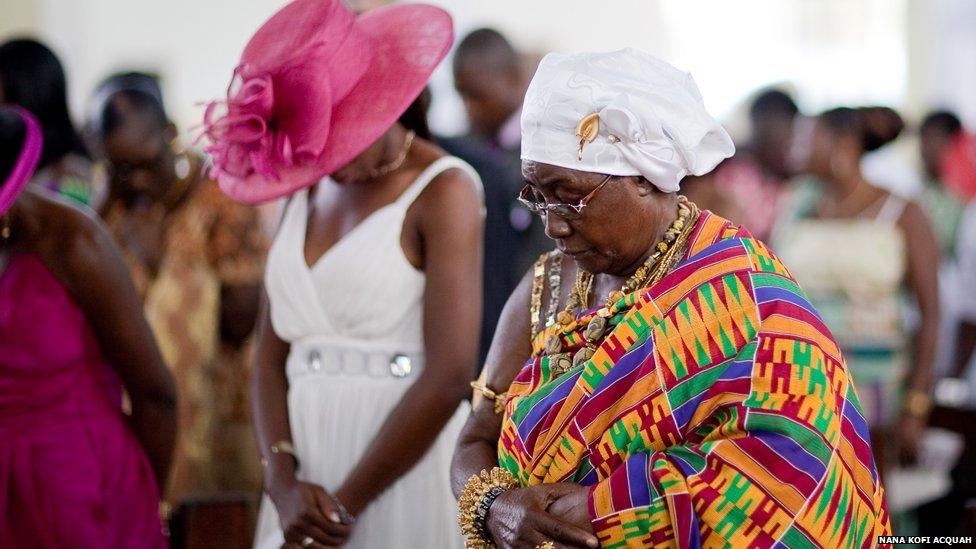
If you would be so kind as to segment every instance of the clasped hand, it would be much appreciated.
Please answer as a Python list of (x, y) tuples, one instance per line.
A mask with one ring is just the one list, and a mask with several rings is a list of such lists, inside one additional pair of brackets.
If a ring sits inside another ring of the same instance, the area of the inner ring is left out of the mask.
[(282, 491), (274, 499), (285, 541), (284, 547), (291, 549), (338, 547), (345, 543), (352, 532), (353, 519), (339, 502), (322, 487), (311, 483), (296, 481), (293, 485)]
[(499, 548), (523, 548), (532, 549), (551, 540), (557, 547), (596, 548), (600, 545), (592, 530), (588, 508), (588, 488), (572, 483), (558, 483), (511, 489), (505, 492), (494, 501), (488, 513), (486, 524), (494, 542)]

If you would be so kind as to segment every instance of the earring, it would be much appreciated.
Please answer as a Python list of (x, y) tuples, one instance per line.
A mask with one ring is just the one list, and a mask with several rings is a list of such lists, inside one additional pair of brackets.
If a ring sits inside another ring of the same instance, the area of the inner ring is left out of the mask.
[(174, 154), (174, 170), (178, 179), (182, 180), (187, 178), (190, 174), (191, 166), (188, 154), (186, 149), (180, 146), (178, 138), (174, 138), (170, 143), (171, 148)]
[(6, 241), (10, 239), (11, 233), (11, 229), (9, 217), (8, 215), (3, 215), (0, 219), (3, 223), (0, 223), (0, 240)]
[(181, 155), (176, 157), (174, 161), (174, 170), (178, 179), (183, 180), (187, 178), (190, 174), (191, 168), (190, 162), (187, 153), (183, 152)]

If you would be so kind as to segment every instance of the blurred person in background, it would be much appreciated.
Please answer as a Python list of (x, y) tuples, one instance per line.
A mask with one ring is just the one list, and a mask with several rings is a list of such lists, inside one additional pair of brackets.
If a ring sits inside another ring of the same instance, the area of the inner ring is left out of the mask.
[[(884, 107), (856, 108), (841, 107), (824, 112), (797, 134), (795, 146), (802, 152), (797, 157), (810, 178), (797, 184), (784, 203), (784, 216), (774, 228), (773, 245), (807, 293), (828, 327), (837, 337), (848, 364), (870, 427), (879, 469), (891, 463), (891, 440), (902, 463), (914, 462), (931, 403), (930, 395), (939, 325), (938, 248), (931, 226), (919, 205), (876, 186), (864, 178), (859, 169), (862, 155), (894, 140), (905, 126), (899, 114)], [(916, 303), (921, 322), (911, 334), (902, 319), (904, 301)]]
[(260, 487), (260, 467), (248, 417), (247, 391), (249, 374), (248, 340), (256, 321), (267, 240), (256, 211), (227, 198), (206, 174), (203, 156), (179, 145), (179, 133), (166, 114), (157, 80), (143, 73), (123, 73), (108, 78), (97, 89), (92, 100), (90, 125), (109, 176), (111, 191), (103, 214), (107, 224), (121, 247), (162, 353), (176, 380), (180, 403), (180, 434), (172, 475), (166, 496), (172, 505), (185, 498), (229, 491), (245, 491), (257, 498)]
[(541, 253), (552, 248), (551, 242), (545, 237), (543, 224), (517, 201), (518, 192), (523, 185), (519, 157), (521, 136), (519, 126), (522, 101), (527, 83), (526, 67), (521, 56), (497, 30), (482, 28), (470, 33), (462, 39), (456, 50), (453, 63), (455, 86), (464, 103), (470, 126), (469, 134), (461, 137), (441, 139), (440, 143), (448, 152), (469, 162), (479, 174), (484, 184), (486, 208), (484, 267), (484, 307), (479, 362), (483, 361), (505, 302), (516, 286), (519, 279)]
[[(42, 154), (42, 129), (33, 117), (20, 107), (0, 107), (0, 366), (0, 517), (0, 547), (166, 548), (159, 517), (159, 485), (166, 481), (176, 432), (176, 398), (172, 377), (165, 367), (145, 319), (133, 284), (111, 237), (99, 222), (58, 198), (26, 188)], [(123, 389), (128, 398), (130, 415), (123, 414)]]
[(920, 156), (925, 173), (924, 186), (918, 200), (931, 220), (942, 251), (943, 259), (950, 260), (955, 257), (957, 246), (957, 238), (963, 210), (976, 189), (966, 191), (964, 186), (953, 186), (954, 179), (946, 178), (947, 172), (952, 170), (951, 164), (960, 160), (952, 156), (955, 143), (966, 140), (966, 134), (958, 117), (947, 111), (937, 111), (929, 114), (924, 118), (919, 131)]
[(688, 178), (687, 196), (701, 206), (743, 225), (757, 238), (764, 241), (768, 240), (779, 209), (779, 202), (786, 189), (786, 182), (793, 175), (789, 160), (794, 124), (799, 111), (791, 96), (782, 90), (771, 89), (761, 92), (753, 101), (749, 109), (750, 141), (746, 146), (738, 149), (734, 157), (722, 163), (712, 173), (700, 178)]
[[(956, 115), (945, 110), (933, 112), (926, 116), (920, 128), (920, 154), (927, 178), (920, 201), (933, 220), (946, 260), (940, 272), (943, 313), (943, 336), (940, 340), (942, 362), (948, 363), (946, 368), (949, 378), (940, 380), (936, 390), (936, 397), (941, 405), (971, 408), (973, 404), (970, 367), (976, 347), (976, 231), (976, 202), (972, 199), (976, 188), (976, 140), (964, 128)], [(969, 503), (976, 497), (976, 459), (973, 448), (966, 448), (950, 471), (951, 488), (946, 495), (919, 508), (918, 521), (921, 535), (934, 535), (973, 527)]]
[(0, 45), (0, 104), (6, 103), (17, 104), (31, 112), (39, 121), (43, 129), (45, 145), (38, 171), (34, 176), (32, 183), (88, 206), (97, 212), (103, 204), (107, 190), (104, 178), (95, 171), (85, 146), (71, 119), (68, 108), (65, 75), (61, 63), (52, 51), (39, 42), (29, 39), (15, 39)]
[(920, 128), (920, 154), (927, 179), (920, 201), (933, 221), (945, 258), (950, 262), (946, 269), (943, 305), (951, 310), (949, 320), (953, 325), (945, 327), (950, 337), (945, 344), (950, 351), (948, 374), (955, 378), (964, 377), (976, 346), (976, 273), (976, 203), (973, 199), (976, 194), (976, 138), (964, 129), (958, 117), (950, 111), (934, 111), (926, 116)]
[(463, 543), (453, 517), (455, 502), (447, 481), (451, 452), (465, 414), (467, 389), (476, 365), (481, 299), (482, 205), (477, 173), (421, 136), (426, 132), (422, 91), (434, 69), (450, 49), (454, 29), (448, 13), (424, 4), (397, 4), (354, 15), (342, 0), (299, 0), (284, 7), (259, 29), (245, 47), (221, 116), (209, 108), (204, 122), (221, 188), (237, 200), (253, 204), (289, 196), (278, 233), (269, 253), (266, 277), (267, 305), (260, 318), (252, 390), (255, 427), (265, 465), (265, 492), (255, 542), (257, 548), (386, 547), (459, 548)]

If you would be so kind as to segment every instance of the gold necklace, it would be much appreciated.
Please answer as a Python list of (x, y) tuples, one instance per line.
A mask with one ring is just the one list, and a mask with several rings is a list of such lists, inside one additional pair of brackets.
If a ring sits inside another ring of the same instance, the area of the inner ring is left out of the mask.
[(400, 168), (404, 163), (413, 143), (416, 133), (412, 130), (406, 133), (403, 145), (400, 152), (396, 158), (391, 162), (373, 169), (368, 174), (368, 179), (375, 179), (388, 174)]
[[(587, 324), (583, 334), (586, 344), (570, 361), (568, 353), (562, 353), (563, 347), (559, 333), (552, 334), (546, 341), (544, 353), (551, 356), (550, 365), (554, 375), (559, 375), (592, 357), (597, 343), (607, 331), (610, 318), (627, 307), (627, 297), (640, 289), (657, 282), (667, 274), (687, 240), (698, 218), (699, 209), (683, 196), (679, 196), (678, 215), (661, 240), (654, 246), (654, 251), (620, 289), (612, 291), (608, 294), (607, 302)], [(575, 290), (568, 300), (566, 308), (557, 317), (563, 334), (569, 333), (577, 328), (575, 309), (582, 305), (584, 309), (593, 283), (593, 274), (578, 270)]]

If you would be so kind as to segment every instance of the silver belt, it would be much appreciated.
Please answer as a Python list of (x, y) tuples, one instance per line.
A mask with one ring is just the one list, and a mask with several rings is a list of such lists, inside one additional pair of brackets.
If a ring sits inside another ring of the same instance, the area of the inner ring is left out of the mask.
[(422, 356), (417, 353), (411, 354), (381, 350), (367, 350), (352, 348), (320, 347), (309, 346), (294, 348), (286, 369), (289, 376), (298, 376), (315, 374), (328, 375), (357, 375), (378, 378), (405, 378), (420, 371)]

